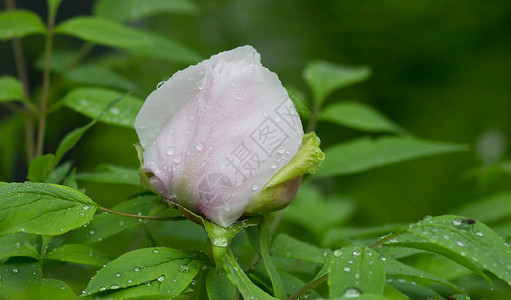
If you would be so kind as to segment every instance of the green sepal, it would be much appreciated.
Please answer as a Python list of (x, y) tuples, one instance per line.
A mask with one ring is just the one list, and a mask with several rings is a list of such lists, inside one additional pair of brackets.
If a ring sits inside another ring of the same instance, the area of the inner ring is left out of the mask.
[(149, 190), (155, 193), (156, 194), (158, 194), (153, 188), (150, 182), (148, 174), (144, 171), (143, 170), (143, 154), (144, 150), (141, 145), (139, 143), (135, 144), (134, 145), (137, 152), (137, 156), (139, 160), (140, 164), (139, 165), (139, 173), (141, 186), (145, 189)]
[(209, 238), (211, 249), (211, 254), (216, 265), (216, 270), (217, 272), (223, 268), (224, 260), (232, 239), (243, 229), (252, 226), (258, 226), (262, 218), (258, 216), (254, 217), (250, 217), (241, 221), (237, 221), (227, 228), (222, 227), (211, 222), (180, 205), (176, 203), (171, 203), (174, 205), (181, 211), (186, 218), (204, 227)]
[(252, 198), (245, 209), (245, 213), (249, 215), (259, 214), (259, 213), (278, 210), (283, 208), (289, 204), (297, 190), (301, 180), (301, 176), (308, 173), (314, 174), (326, 155), (320, 150), (320, 139), (313, 131), (304, 135), (302, 141), (302, 146), (293, 159), (276, 174), (270, 180), (259, 193)]

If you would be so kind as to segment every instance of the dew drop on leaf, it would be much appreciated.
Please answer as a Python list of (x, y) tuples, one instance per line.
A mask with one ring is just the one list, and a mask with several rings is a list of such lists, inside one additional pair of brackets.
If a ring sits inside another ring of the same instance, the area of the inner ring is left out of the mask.
[(189, 268), (188, 265), (181, 265), (179, 268), (179, 272), (183, 272), (181, 273), (187, 272)]

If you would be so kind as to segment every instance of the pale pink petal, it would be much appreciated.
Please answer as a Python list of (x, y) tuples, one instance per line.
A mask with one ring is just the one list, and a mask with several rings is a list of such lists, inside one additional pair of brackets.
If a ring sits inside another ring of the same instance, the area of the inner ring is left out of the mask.
[[(159, 89), (149, 96), (137, 119), (136, 128), (144, 149), (144, 169), (157, 177), (150, 180), (154, 188), (165, 198), (172, 199), (192, 210), (204, 215), (219, 225), (228, 226), (242, 215), (249, 200), (285, 165), (291, 160), (300, 148), (303, 132), (300, 120), (292, 103), (276, 75), (260, 65), (258, 53), (250, 45), (219, 54), (204, 62), (177, 73)], [(181, 84), (183, 77), (187, 84)]]

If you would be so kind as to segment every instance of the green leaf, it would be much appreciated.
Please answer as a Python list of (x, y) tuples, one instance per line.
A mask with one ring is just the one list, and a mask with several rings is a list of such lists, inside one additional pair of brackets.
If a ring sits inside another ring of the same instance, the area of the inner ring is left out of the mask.
[(486, 269), (510, 285), (511, 285), (511, 251), (502, 239), (495, 232), (485, 225), (480, 222), (473, 224), (468, 224), (464, 217), (446, 215), (432, 218), (428, 218), (424, 220), (405, 228), (407, 232), (423, 240), (407, 242), (401, 236), (396, 243), (387, 243), (386, 246), (390, 246), (409, 247), (429, 251), (443, 255), (456, 262), (468, 268), (491, 283), (491, 280), (479, 269), (481, 267)]
[(270, 255), (270, 220), (269, 213), (265, 213), (259, 227), (259, 243), (261, 256), (268, 275), (269, 275), (275, 297), (279, 299), (284, 299), (286, 296), (283, 282), (274, 264)]
[(139, 92), (139, 88), (133, 83), (121, 75), (110, 69), (97, 65), (81, 65), (70, 70), (64, 73), (64, 78), (83, 84), (93, 86), (102, 86), (116, 88), (125, 91)]
[(437, 299), (438, 294), (433, 290), (427, 287), (422, 286), (414, 282), (410, 281), (401, 278), (399, 279), (388, 279), (388, 284), (396, 288), (404, 294), (409, 295), (413, 295), (413, 299)]
[(237, 287), (244, 299), (250, 299), (267, 300), (276, 299), (263, 291), (250, 280), (243, 270), (238, 264), (231, 250), (230, 249), (225, 257), (225, 261), (224, 268), (230, 281)]
[[(108, 290), (112, 290), (146, 284), (146, 282), (157, 283), (162, 283), (155, 294), (166, 294), (170, 298), (177, 296), (186, 288), (201, 269), (204, 258), (196, 253), (189, 253), (171, 248), (161, 247), (151, 247), (132, 251), (124, 254), (109, 263), (96, 274), (89, 283), (83, 295), (85, 296), (102, 291)], [(125, 293), (134, 294), (128, 288)]]
[(216, 272), (215, 269), (209, 269), (206, 276), (206, 285), (208, 296), (210, 300), (214, 300), (235, 299), (236, 293), (236, 286), (231, 283), (228, 279), (225, 271), (223, 270)]
[(52, 171), (54, 167), (56, 162), (54, 154), (47, 154), (34, 158), (30, 164), (28, 172), (27, 179), (34, 182), (46, 182)]
[(52, 15), (54, 18), (57, 13), (58, 7), (59, 9), (60, 2), (62, 2), (62, 0), (47, 0), (48, 4), (48, 13), (51, 17)]
[(98, 88), (78, 88), (73, 90), (66, 95), (64, 100), (66, 106), (90, 118), (95, 118), (114, 100), (123, 97), (122, 100), (111, 107), (99, 118), (99, 121), (109, 124), (116, 125), (124, 127), (133, 128), (134, 121), (143, 103), (141, 100), (132, 96), (123, 96), (124, 94), (113, 90)]
[(283, 219), (290, 222), (307, 229), (321, 239), (327, 230), (341, 224), (349, 219), (355, 210), (355, 204), (349, 199), (341, 199), (337, 196), (326, 197), (320, 192), (319, 188), (311, 184), (302, 184), (295, 198), (284, 212)]
[(50, 259), (81, 264), (91, 265), (100, 267), (109, 262), (111, 258), (105, 254), (91, 247), (86, 245), (76, 244), (66, 244), (52, 251), (45, 256), (46, 259)]
[(321, 106), (329, 95), (336, 90), (365, 80), (369, 77), (371, 72), (367, 66), (357, 67), (340, 66), (324, 61), (315, 61), (308, 64), (304, 70), (303, 77), (313, 92), (315, 104)]
[(396, 300), (410, 300), (410, 298), (406, 295), (393, 286), (386, 283), (384, 291), (384, 295), (387, 299)]
[(328, 148), (325, 152), (326, 159), (318, 170), (316, 177), (342, 175), (357, 173), (380, 167), (413, 159), (435, 155), (464, 151), (467, 149), (464, 145), (422, 140), (405, 137), (384, 137), (373, 140), (367, 137), (341, 144)]
[(455, 214), (468, 217), (473, 218), (486, 223), (499, 221), (507, 217), (511, 216), (511, 191), (504, 191), (469, 203), (457, 210)]
[(26, 101), (24, 93), (22, 84), (17, 78), (9, 76), (3, 75), (5, 76), (0, 76), (0, 102), (13, 101), (13, 100)]
[(2, 116), (0, 119), (0, 140), (2, 141), (0, 144), (0, 178), (14, 178), (14, 170), (20, 166), (15, 162), (19, 161), (24, 153), (24, 149), (20, 142), (20, 138), (24, 133), (23, 128), (24, 118), (13, 114), (9, 116)]
[(73, 169), (64, 180), (63, 179), (62, 185), (69, 187), (76, 190), (78, 189), (78, 186), (76, 180), (76, 168), (73, 168)]
[(386, 273), (389, 275), (404, 276), (414, 280), (421, 280), (425, 279), (437, 283), (439, 283), (452, 289), (458, 292), (463, 293), (464, 291), (459, 287), (446, 280), (435, 276), (427, 272), (420, 270), (408, 265), (394, 259), (387, 258), (385, 262)]
[(133, 169), (110, 165), (100, 165), (97, 167), (97, 171), (91, 172), (84, 172), (76, 174), (76, 179), (80, 181), (100, 183), (125, 184), (129, 185), (140, 186), (140, 180), (137, 169)]
[[(56, 48), (52, 49), (51, 58), (51, 62), (50, 69), (51, 71), (62, 75), (72, 66), (77, 56), (76, 49), (62, 49)], [(43, 71), (45, 67), (45, 56), (42, 52), (37, 58), (35, 62), (35, 66), (39, 71)]]
[(0, 185), (0, 234), (19, 232), (33, 233), (43, 235), (58, 235), (63, 234), (71, 230), (82, 226), (92, 219), (96, 210), (97, 206), (92, 200), (83, 194), (70, 188), (58, 185), (26, 182), (27, 183), (12, 183), (4, 185)]
[[(292, 295), (299, 291), (300, 289), (306, 285), (306, 283), (299, 278), (289, 273), (282, 271), (279, 270), (279, 273), (283, 281), (284, 285), (287, 295)], [(314, 290), (312, 290), (306, 294), (310, 295), (310, 299), (319, 299), (319, 294)], [(301, 297), (300, 299), (306, 298), (307, 300), (307, 297)]]
[(195, 63), (200, 60), (199, 56), (183, 45), (175, 41), (133, 28), (126, 27), (113, 21), (96, 17), (75, 17), (62, 23), (55, 29), (55, 33), (69, 35), (77, 37), (93, 43), (111, 47), (119, 48), (136, 54), (154, 58), (162, 59), (174, 63)]
[(344, 243), (347, 240), (353, 239), (353, 238), (381, 236), (390, 232), (399, 231), (403, 226), (403, 224), (388, 224), (384, 225), (371, 227), (366, 226), (364, 227), (353, 227), (345, 226), (337, 228), (333, 228), (327, 231), (324, 236), (322, 243), (323, 246), (334, 247)]
[(29, 262), (25, 259), (20, 258), (16, 258), (0, 264), (0, 299), (39, 299), (32, 297), (34, 287), (40, 284), (42, 280), (42, 272), (39, 263), (33, 261)]
[[(112, 99), (109, 101), (106, 98), (102, 100), (109, 102), (103, 107), (100, 111), (96, 106), (97, 111), (93, 109), (88, 111), (91, 115), (89, 115), (93, 120), (87, 124), (81, 127), (75, 129), (64, 136), (59, 145), (55, 154), (56, 158), (56, 163), (71, 149), (75, 146), (87, 131), (98, 121), (110, 113), (115, 115), (120, 113), (120, 109), (116, 107), (120, 103), (118, 102), (128, 96), (125, 94)], [(78, 91), (76, 97), (81, 95), (85, 97), (88, 96), (93, 95), (93, 93), (88, 93), (90, 94), (79, 92), (83, 90), (75, 90), (67, 95), (70, 96), (74, 91)], [(78, 104), (83, 105), (86, 99), (80, 99)], [(125, 106), (119, 106), (126, 110)], [(93, 112), (98, 112), (93, 116), (92, 117)], [(73, 101), (73, 99), (68, 101)]]
[(317, 248), (317, 247), (301, 241), (282, 233), (283, 234), (279, 234), (273, 243), (272, 248), (272, 255), (279, 256), (301, 260), (308, 261), (320, 264), (324, 263), (326, 258), (330, 252), (330, 250), (324, 250)]
[[(89, 244), (97, 242), (134, 227), (142, 224), (142, 219), (130, 218), (112, 214), (100, 213), (85, 227), (77, 229), (69, 238), (65, 243), (74, 243)], [(148, 215), (152, 209), (161, 201), (159, 197), (153, 195), (151, 196), (141, 196), (124, 201), (112, 208), (114, 210), (126, 213), (133, 214)]]
[(330, 297), (335, 297), (342, 296), (350, 288), (355, 288), (364, 293), (383, 294), (385, 283), (385, 266), (379, 254), (373, 249), (356, 246), (348, 246), (334, 251), (334, 256), (330, 263), (328, 281)]
[(13, 233), (0, 236), (0, 260), (11, 257), (18, 256), (32, 257), (33, 258), (38, 259), (41, 257), (35, 247), (37, 240), (37, 236), (35, 235), (23, 233)]
[(135, 0), (101, 0), (95, 3), (94, 14), (103, 18), (121, 22), (135, 20), (152, 16), (164, 13), (169, 13), (192, 14), (197, 12), (198, 8), (192, 1), (186, 0), (174, 0), (170, 1), (166, 0), (147, 0), (143, 1)]
[(78, 300), (78, 298), (71, 288), (63, 281), (51, 278), (44, 278), (40, 287), (37, 292), (32, 299), (42, 299), (63, 300)]
[(68, 174), (72, 166), (71, 162), (68, 161), (58, 166), (51, 172), (46, 181), (48, 183), (59, 184), (65, 179), (67, 174)]
[(298, 114), (302, 119), (309, 119), (311, 115), (312, 111), (311, 107), (305, 99), (305, 94), (301, 91), (297, 89), (292, 87), (286, 86), (286, 89), (290, 98), (291, 99)]
[[(370, 293), (362, 294), (356, 289), (355, 288), (351, 288), (346, 290), (346, 294), (345, 292), (341, 297), (329, 298), (327, 299), (323, 298), (319, 298), (316, 300), (349, 300), (353, 299), (362, 300), (388, 300), (390, 299), (380, 295)], [(396, 300), (391, 298), (390, 298), (392, 300)]]
[(5, 11), (0, 13), (0, 40), (5, 40), (13, 38), (21, 38), (25, 36), (39, 33), (44, 34), (46, 30), (39, 16), (33, 12), (22, 10), (15, 10), (11, 11)]
[(359, 130), (373, 132), (388, 132), (401, 134), (405, 134), (406, 131), (394, 123), (375, 109), (368, 105), (360, 102), (350, 102), (346, 101), (344, 102), (336, 103), (325, 108), (320, 115), (318, 119), (328, 121)]

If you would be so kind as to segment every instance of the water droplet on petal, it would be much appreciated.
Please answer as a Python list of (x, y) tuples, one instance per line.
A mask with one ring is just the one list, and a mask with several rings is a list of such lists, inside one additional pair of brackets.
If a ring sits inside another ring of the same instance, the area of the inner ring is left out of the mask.
[(344, 271), (346, 272), (350, 272), (351, 268), (350, 270), (350, 267), (346, 266), (345, 268), (344, 266)]
[(110, 289), (118, 289), (119, 287), (119, 285), (115, 284), (114, 284), (110, 286)]
[(160, 282), (164, 281), (165, 277), (166, 276), (162, 275), (160, 277), (159, 276), (157, 280)]
[(103, 286), (101, 287), (100, 287), (99, 291), (104, 291), (107, 289), (105, 288), (107, 287)]
[(461, 225), (462, 221), (458, 219), (456, 219), (451, 222), (456, 226), (457, 226)]
[(456, 244), (460, 247), (464, 247), (465, 245), (462, 241), (458, 240), (457, 242), (456, 240)]
[(196, 145), (196, 149), (200, 151), (204, 149), (204, 143), (200, 142), (199, 141)]
[(482, 237), (484, 234), (482, 232), (478, 231), (476, 231), (475, 234), (480, 237)]
[(231, 210), (232, 208), (230, 204), (228, 203), (226, 203), (224, 207), (224, 210), (227, 212)]
[(175, 149), (176, 151), (175, 147), (169, 147), (166, 152), (168, 155), (174, 155), (175, 153)]
[(140, 271), (140, 267), (139, 266), (135, 266), (137, 267), (134, 267), (134, 271), (136, 272)]
[(159, 252), (159, 250), (158, 249), (154, 249), (153, 252), (154, 254), (158, 254)]
[(175, 156), (172, 160), (175, 164), (176, 162), (176, 164), (181, 162), (181, 157), (179, 156)]
[(166, 81), (162, 81), (158, 83), (156, 89), (157, 87), (157, 90), (161, 88), (163, 84), (164, 86), (165, 82)]
[(87, 210), (91, 207), (87, 205), (83, 205), (85, 206), (82, 206), (82, 207), (83, 210)]
[(284, 147), (283, 146), (279, 146), (277, 150), (278, 153), (281, 154), (282, 154), (286, 151)]
[(275, 169), (277, 167), (277, 163), (273, 161), (272, 163), (271, 161), (271, 165), (270, 165), (272, 169)]
[(255, 191), (259, 189), (260, 188), (260, 184), (258, 182), (254, 182), (252, 186), (252, 190)]

